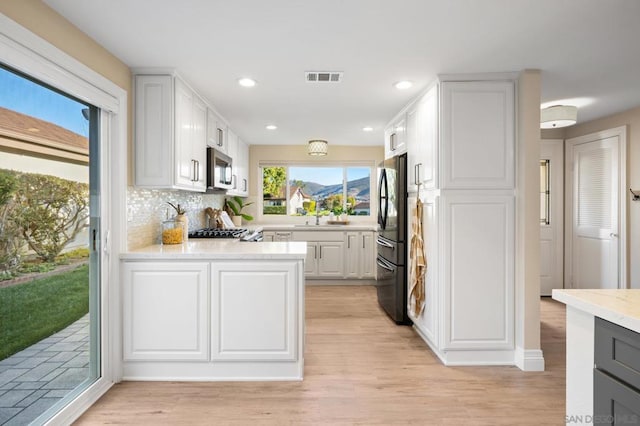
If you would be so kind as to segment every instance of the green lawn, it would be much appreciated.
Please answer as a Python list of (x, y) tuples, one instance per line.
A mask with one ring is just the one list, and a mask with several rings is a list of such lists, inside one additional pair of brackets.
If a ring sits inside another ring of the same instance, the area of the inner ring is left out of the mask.
[(87, 313), (89, 308), (89, 284), (88, 265), (83, 265), (74, 270), (50, 277), (38, 279), (30, 282), (0, 289), (0, 360), (5, 358), (63, 329)]

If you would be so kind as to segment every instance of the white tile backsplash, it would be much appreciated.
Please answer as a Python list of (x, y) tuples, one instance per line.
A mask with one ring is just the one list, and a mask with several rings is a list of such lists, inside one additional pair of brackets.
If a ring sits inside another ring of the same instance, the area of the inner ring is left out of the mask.
[(127, 194), (127, 248), (131, 250), (160, 242), (160, 235), (161, 222), (167, 218), (167, 212), (170, 218), (175, 215), (175, 211), (167, 202), (180, 205), (186, 209), (189, 220), (189, 226), (190, 230), (202, 228), (207, 226), (204, 209), (208, 207), (221, 208), (224, 202), (225, 194), (210, 194), (194, 193), (185, 191), (155, 190), (128, 187)]

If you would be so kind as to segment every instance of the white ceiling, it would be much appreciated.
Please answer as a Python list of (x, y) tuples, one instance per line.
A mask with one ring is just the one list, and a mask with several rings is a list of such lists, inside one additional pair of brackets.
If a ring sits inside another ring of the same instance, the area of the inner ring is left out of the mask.
[[(242, 138), (252, 144), (301, 144), (312, 138), (321, 138), (338, 145), (380, 145), (383, 140), (383, 126), (440, 73), (502, 72), (534, 68), (542, 70), (542, 102), (576, 98), (580, 123), (640, 105), (640, 0), (288, 0), (123, 0), (97, 1), (44, 0), (45, 2), (131, 67), (172, 67), (209, 99)], [(304, 82), (304, 71), (344, 71), (343, 83), (335, 85), (314, 85)], [(258, 80), (258, 86), (249, 89), (238, 86), (237, 79), (246, 75)], [(391, 85), (404, 78), (414, 81), (414, 88), (400, 92)], [(277, 131), (265, 131), (265, 124), (277, 124)], [(360, 129), (371, 125), (375, 130), (367, 134)]]

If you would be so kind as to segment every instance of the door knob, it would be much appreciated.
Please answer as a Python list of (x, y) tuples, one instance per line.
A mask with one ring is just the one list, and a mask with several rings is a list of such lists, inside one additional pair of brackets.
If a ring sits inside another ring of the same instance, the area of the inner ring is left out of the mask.
[(617, 238), (618, 236), (618, 234), (614, 233), (610, 233), (610, 237), (613, 238)]

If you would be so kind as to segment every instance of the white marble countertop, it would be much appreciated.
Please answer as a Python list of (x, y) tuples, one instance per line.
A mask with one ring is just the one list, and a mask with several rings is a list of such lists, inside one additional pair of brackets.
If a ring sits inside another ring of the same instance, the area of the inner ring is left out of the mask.
[(339, 224), (327, 224), (325, 220), (321, 220), (321, 225), (317, 225), (311, 224), (307, 225), (303, 224), (274, 224), (250, 223), (247, 227), (254, 229), (261, 229), (264, 231), (376, 231), (378, 225), (375, 223), (350, 223), (345, 225)]
[(243, 259), (305, 259), (307, 251), (307, 246), (305, 242), (242, 242), (236, 239), (192, 239), (183, 244), (167, 245), (152, 245), (120, 254), (120, 258), (124, 260), (153, 260), (157, 259), (176, 260), (213, 260), (222, 259), (226, 260)]
[(570, 306), (634, 331), (640, 333), (640, 289), (628, 289), (624, 290), (608, 289), (554, 289), (552, 293), (552, 298)]

